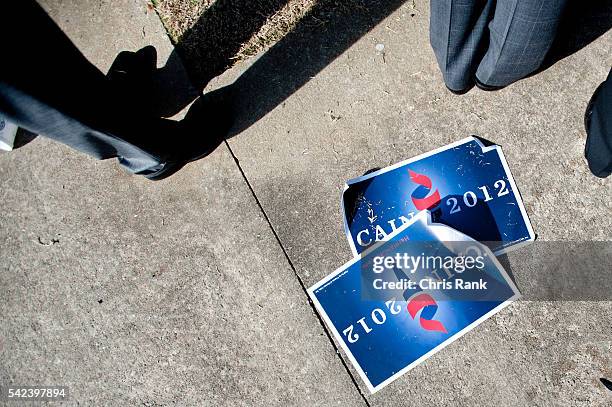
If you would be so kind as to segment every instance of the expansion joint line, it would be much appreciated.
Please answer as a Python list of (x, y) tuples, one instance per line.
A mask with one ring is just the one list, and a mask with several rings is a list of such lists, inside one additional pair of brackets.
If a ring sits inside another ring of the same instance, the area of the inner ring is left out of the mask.
[(228, 142), (225, 140), (224, 142), (230, 153), (251, 193), (266, 221), (274, 237), (281, 249), (285, 258), (292, 270), (309, 302), (310, 305), (313, 311), (324, 331), (329, 341), (335, 350), (337, 355), (354, 385), (358, 391), (367, 407), (372, 407), (359, 386), (354, 376), (352, 375), (348, 365), (342, 356), (323, 320), (318, 313), (308, 295), (307, 288), (304, 283), (304, 282), (297, 272), (295, 267), (279, 237), (267, 214), (257, 196), (253, 188)]

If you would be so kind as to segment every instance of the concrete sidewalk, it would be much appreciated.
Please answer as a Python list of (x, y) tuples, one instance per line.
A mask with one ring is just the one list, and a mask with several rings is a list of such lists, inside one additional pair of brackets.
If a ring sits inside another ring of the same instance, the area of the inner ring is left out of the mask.
[[(502, 146), (540, 241), (612, 240), (612, 182), (592, 177), (583, 158), (585, 138), (583, 119), (585, 107), (596, 87), (605, 79), (612, 64), (610, 32), (549, 69), (498, 92), (486, 93), (476, 89), (461, 97), (446, 91), (428, 40), (429, 9), (427, 1), (406, 2), (258, 122), (228, 142), (297, 271), (308, 286), (315, 283), (351, 257), (343, 230), (340, 197), (344, 181), (375, 167), (385, 167), (475, 133)], [(510, 307), (367, 400), (371, 405), (585, 405), (610, 405), (611, 396), (598, 380), (612, 374), (612, 302), (532, 302), (522, 301)], [(241, 100), (251, 100), (258, 94), (272, 94), (300, 70), (286, 67), (307, 64), (329, 50), (334, 37), (329, 35), (330, 42), (311, 43), (308, 48), (293, 46), (300, 41), (284, 40), (249, 66), (239, 67), (221, 77), (209, 89), (238, 82)], [(527, 263), (520, 250), (508, 256), (517, 279), (529, 279)], [(378, 44), (384, 44), (384, 55), (376, 50)]]
[[(4, 208), (0, 216), (3, 259), (0, 286), (0, 383), (69, 385), (71, 404), (214, 405), (530, 405), (605, 406), (612, 400), (598, 378), (612, 378), (612, 302), (541, 303), (519, 301), (371, 397), (344, 355), (338, 353), (303, 291), (352, 257), (341, 225), (340, 194), (344, 181), (374, 167), (386, 166), (475, 133), (502, 145), (536, 232), (542, 240), (612, 240), (612, 183), (591, 177), (582, 157), (585, 136), (581, 119), (588, 100), (611, 66), (611, 32), (540, 74), (495, 93), (475, 91), (459, 97), (446, 92), (428, 42), (428, 2), (406, 2), (272, 110), (205, 159), (191, 164), (165, 182), (153, 183), (126, 175), (115, 163), (95, 161), (42, 138), (0, 159), (1, 188)], [(45, 0), (45, 7), (91, 61), (105, 71), (119, 51), (154, 44), (163, 64), (173, 51), (160, 23), (141, 0), (99, 1)], [(276, 91), (291, 78), (279, 61), (304, 67), (330, 44), (312, 44), (312, 48), (295, 49), (289, 38), (258, 59), (230, 70), (210, 84), (207, 91), (241, 80), (245, 104), (266, 103), (254, 97)], [(514, 273), (520, 278), (525, 260), (518, 251), (509, 258)], [(384, 43), (384, 55), (375, 48)]]
[[(3, 209), (0, 214), (2, 258), (0, 281), (0, 385), (68, 385), (71, 405), (364, 405), (363, 400), (310, 305), (306, 295), (228, 149), (223, 145), (205, 160), (190, 165), (166, 181), (154, 183), (127, 174), (114, 162), (98, 162), (41, 137), (17, 151), (0, 156), (0, 168)], [(91, 61), (105, 71), (119, 51), (155, 45), (162, 66), (173, 50), (156, 15), (138, 0), (107, 1), (45, 2), (45, 8)]]

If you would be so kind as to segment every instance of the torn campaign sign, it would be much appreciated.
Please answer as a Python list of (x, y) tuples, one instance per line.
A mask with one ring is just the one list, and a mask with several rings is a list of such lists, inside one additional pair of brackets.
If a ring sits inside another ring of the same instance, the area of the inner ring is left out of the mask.
[(433, 221), (450, 226), (487, 245), (498, 255), (533, 241), (535, 236), (516, 185), (500, 147), (495, 145), (487, 146), (477, 137), (469, 137), (452, 144), (391, 166), (348, 181), (342, 196), (342, 202), (345, 230), (353, 254), (357, 255), (374, 243), (383, 239), (422, 210), (427, 209), (431, 211)]
[(309, 289), (309, 294), (321, 316), (371, 392), (375, 392), (434, 354), (519, 297), (517, 289), (488, 247), (445, 225), (432, 223), (429, 211), (421, 211), (409, 221), (387, 236), (387, 241), (377, 243)]

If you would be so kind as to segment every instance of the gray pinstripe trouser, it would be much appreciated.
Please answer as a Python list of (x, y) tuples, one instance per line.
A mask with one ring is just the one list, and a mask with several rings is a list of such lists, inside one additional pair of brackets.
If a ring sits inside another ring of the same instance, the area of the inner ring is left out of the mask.
[(472, 85), (474, 75), (484, 84), (496, 86), (504, 86), (523, 78), (538, 69), (550, 48), (555, 37), (561, 15), (567, 0), (431, 0), (430, 41), (447, 86), (454, 90), (461, 90)]

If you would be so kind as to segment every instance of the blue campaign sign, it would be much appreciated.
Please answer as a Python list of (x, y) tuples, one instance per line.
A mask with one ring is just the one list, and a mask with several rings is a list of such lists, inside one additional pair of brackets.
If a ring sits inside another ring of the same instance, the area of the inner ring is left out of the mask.
[(309, 289), (309, 294), (317, 309), (370, 391), (375, 392), (458, 338), (520, 296), (517, 289), (488, 247), (445, 225), (432, 223), (429, 211), (422, 211), (411, 220), (386, 237), (387, 241), (376, 244)]
[(431, 210), (433, 221), (450, 226), (487, 245), (498, 255), (534, 240), (535, 236), (517, 188), (500, 147), (496, 146), (486, 146), (477, 137), (469, 137), (458, 142), (360, 177), (348, 181), (342, 197), (345, 231), (354, 255), (358, 254), (375, 242), (380, 241), (422, 210)]

